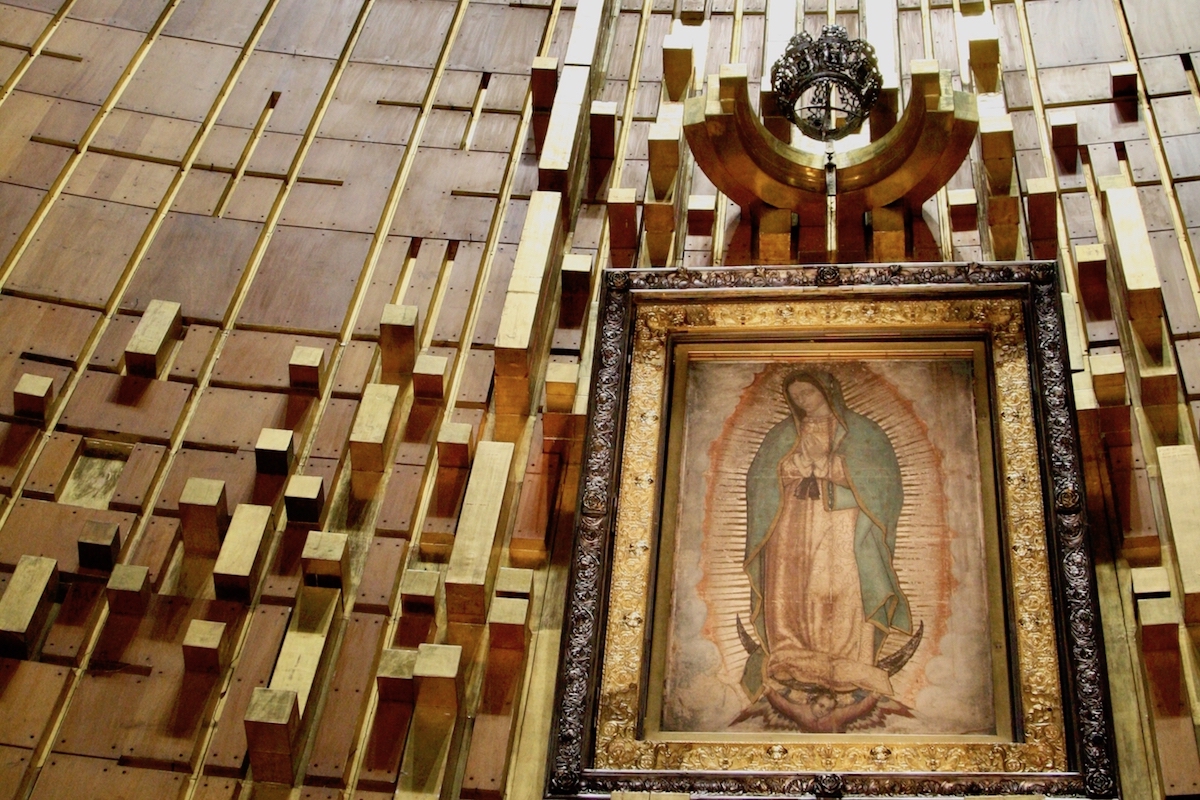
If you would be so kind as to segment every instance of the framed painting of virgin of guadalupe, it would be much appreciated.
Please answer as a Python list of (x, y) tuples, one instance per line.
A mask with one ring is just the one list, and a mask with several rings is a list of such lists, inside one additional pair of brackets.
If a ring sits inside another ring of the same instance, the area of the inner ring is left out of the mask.
[(1077, 448), (1054, 264), (898, 266), (607, 272), (594, 369), (596, 392), (587, 435), (547, 794), (556, 797), (645, 790), (715, 793), (721, 796), (965, 794), (1076, 794), (1111, 798), (1117, 793)]

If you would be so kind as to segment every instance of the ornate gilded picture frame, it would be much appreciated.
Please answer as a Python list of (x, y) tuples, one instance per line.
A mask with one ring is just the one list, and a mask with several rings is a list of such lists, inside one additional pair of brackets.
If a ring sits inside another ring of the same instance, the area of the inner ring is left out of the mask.
[(547, 789), (550, 798), (649, 790), (725, 796), (1055, 794), (1116, 797), (1117, 787), (1106, 686), (1056, 264), (1037, 263), (607, 271), (601, 299), (592, 404), (587, 432)]

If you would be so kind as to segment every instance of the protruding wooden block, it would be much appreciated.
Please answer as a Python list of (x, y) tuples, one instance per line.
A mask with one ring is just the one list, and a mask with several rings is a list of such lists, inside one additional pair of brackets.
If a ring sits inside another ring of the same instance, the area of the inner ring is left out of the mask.
[(213, 569), (212, 578), (217, 598), (249, 603), (256, 589), (269, 543), (268, 528), (271, 516), (271, 507), (240, 503), (235, 510)]
[(294, 777), (295, 748), (300, 726), (297, 692), (258, 687), (253, 692), (244, 716), (244, 723), (251, 766), (256, 782), (292, 784)]
[(405, 571), (400, 583), (401, 603), (402, 613), (398, 622), (396, 644), (407, 647), (415, 647), (428, 639), (430, 630), (434, 622), (440, 578), (439, 572), (428, 570), (410, 569)]
[(381, 369), (385, 376), (398, 376), (410, 373), (416, 360), (417, 342), (417, 332), (419, 324), (419, 310), (417, 306), (388, 304), (384, 308), (380, 322), (379, 344), (381, 357)]
[(418, 646), (416, 659), (413, 668), (413, 673), (416, 691), (417, 704), (427, 708), (457, 709), (460, 691), (460, 663), (462, 655), (462, 647), (457, 645), (441, 645), (424, 643)]
[(677, 175), (680, 166), (682, 149), (681, 145), (682, 129), (678, 120), (651, 123), (648, 135), (648, 145), (650, 182), (656, 198), (661, 199), (666, 198)]
[(470, 423), (445, 422), (439, 432), (437, 441), (438, 459), (439, 466), (458, 468), (469, 468), (474, 454), (475, 443), (474, 438), (474, 429)]
[(185, 668), (188, 672), (221, 673), (229, 663), (230, 638), (227, 634), (227, 625), (223, 622), (198, 619), (191, 619), (182, 645)]
[(1126, 300), (1126, 308), (1132, 329), (1140, 336), (1152, 359), (1157, 363), (1161, 363), (1163, 347), (1161, 318), (1163, 314), (1163, 305), (1161, 283), (1138, 192), (1134, 187), (1111, 188), (1103, 193), (1105, 212), (1110, 234), (1110, 240)]
[(755, 220), (755, 243), (760, 261), (765, 264), (786, 264), (792, 262), (792, 220), (793, 212), (789, 209), (764, 208), (759, 211)]
[(348, 535), (344, 533), (321, 531), (311, 531), (307, 536), (302, 553), (302, 569), (306, 578), (334, 578), (344, 588), (350, 576), (350, 560), (351, 554)]
[(454, 546), (445, 578), (446, 612), (449, 620), (480, 624), (486, 620), (488, 594), (495, 575), (499, 541), (497, 534), (514, 448), (512, 444), (504, 442), (481, 442), (478, 446), (465, 494)]
[(325, 352), (323, 348), (297, 345), (293, 349), (289, 362), (289, 382), (292, 388), (310, 389), (319, 392), (323, 390), (326, 371)]
[(52, 378), (25, 372), (18, 380), (13, 392), (13, 405), (15, 414), (34, 419), (45, 420), (54, 402), (54, 393), (53, 382)]
[(57, 593), (58, 583), (58, 569), (56, 560), (32, 555), (22, 555), (0, 600), (0, 657), (22, 659), (27, 659), (34, 655), (34, 650), (45, 626)]
[(225, 481), (205, 478), (193, 477), (187, 480), (178, 502), (185, 552), (191, 555), (214, 556), (218, 553), (229, 522)]
[(263, 428), (260, 432), (255, 447), (256, 470), (262, 474), (287, 475), (290, 471), (295, 456), (294, 447), (294, 435), (292, 431), (287, 429)]
[(700, 194), (693, 194), (688, 196), (687, 203), (687, 218), (688, 234), (695, 236), (711, 236), (715, 222), (716, 212), (716, 195)]
[(382, 651), (376, 673), (376, 682), (380, 701), (413, 703), (415, 699), (414, 674), (418, 656), (418, 649), (399, 649), (387, 648)]
[(1007, 193), (1011, 184), (1015, 146), (1013, 123), (1010, 115), (1005, 114), (997, 116), (985, 117), (979, 123), (981, 151), (988, 180), (988, 189), (992, 194)]
[(1053, 109), (1048, 112), (1048, 118), (1051, 131), (1051, 139), (1052, 147), (1056, 149), (1070, 149), (1078, 147), (1078, 125), (1076, 113), (1073, 109)]
[(1090, 356), (1090, 365), (1092, 376), (1092, 384), (1097, 402), (1102, 406), (1125, 406), (1127, 401), (1124, 358), (1119, 347), (1113, 348), (1096, 348)]
[(607, 206), (609, 222), (610, 247), (614, 250), (632, 250), (636, 248), (638, 235), (636, 189), (616, 187), (608, 189)]
[(1170, 597), (1171, 591), (1169, 576), (1166, 568), (1161, 566), (1131, 568), (1130, 572), (1133, 594), (1136, 600)]
[(392, 418), (398, 395), (398, 386), (384, 384), (368, 384), (365, 391), (353, 424), (349, 439), (352, 470), (380, 473), (385, 469), (385, 455), (392, 433)]
[(337, 588), (302, 585), (296, 597), (296, 602), (269, 686), (273, 689), (289, 690), (296, 693), (301, 717), (307, 719), (315, 697), (314, 688), (318, 674), (330, 649), (330, 633), (335, 619), (342, 611), (341, 590)]
[(1032, 178), (1027, 181), (1027, 189), (1026, 193), (1029, 231), (1030, 241), (1053, 240), (1057, 239), (1057, 185), (1054, 178)]
[(1137, 605), (1138, 619), (1143, 651), (1151, 652), (1172, 652), (1179, 650), (1179, 628), (1181, 620), (1177, 603), (1169, 598), (1138, 599)]
[(1184, 619), (1187, 624), (1200, 623), (1200, 465), (1194, 445), (1162, 446), (1157, 448), (1161, 483), (1166, 502), (1170, 531), (1175, 547), (1182, 591), (1184, 595)]
[(1130, 62), (1115, 62), (1109, 64), (1111, 95), (1114, 99), (1136, 97), (1137, 93), (1137, 66)]
[(285, 507), (289, 522), (297, 522), (315, 524), (320, 522), (324, 510), (325, 498), (324, 477), (319, 475), (293, 475), (289, 479), (284, 492)]
[(507, 567), (502, 567), (498, 571), (494, 587), (494, 591), (497, 597), (523, 598), (527, 599), (531, 598), (534, 574), (532, 570)]
[(449, 359), (445, 356), (435, 355), (424, 353), (417, 357), (412, 374), (413, 389), (416, 396), (425, 399), (442, 401), (445, 397), (445, 392), (449, 375)]
[(112, 522), (104, 522), (89, 520), (84, 525), (84, 529), (77, 542), (79, 563), (82, 568), (104, 571), (111, 571), (118, 560), (122, 545), (119, 524)]
[(558, 84), (558, 58), (539, 56), (534, 58), (531, 70), (531, 88), (533, 107), (535, 111), (548, 111), (552, 108)]
[(611, 160), (615, 157), (615, 145), (617, 133), (617, 121), (618, 111), (616, 102), (592, 101), (590, 108), (590, 154), (592, 159)]
[(972, 70), (978, 73), (984, 70), (994, 70), (999, 67), (1000, 57), (1000, 48), (998, 35), (993, 25), (991, 31), (981, 30), (973, 32), (968, 41), (969, 62)]
[(1102, 319), (1111, 318), (1111, 307), (1108, 294), (1107, 271), (1108, 258), (1106, 248), (1101, 244), (1081, 244), (1075, 246), (1074, 255), (1077, 268), (1077, 274), (1081, 298), (1093, 318)]
[(180, 303), (155, 299), (150, 301), (125, 349), (125, 366), (129, 374), (153, 378), (157, 377), (171, 349), (172, 342), (180, 338), (182, 322)]
[(144, 612), (149, 602), (152, 590), (148, 567), (140, 565), (116, 564), (105, 587), (110, 613), (124, 615), (140, 615)]
[(978, 205), (976, 192), (972, 189), (961, 189), (957, 190), (949, 190), (948, 195), (951, 229), (956, 232), (972, 231), (978, 229)]
[(694, 53), (691, 36), (681, 33), (672, 33), (664, 37), (662, 47), (663, 71), (663, 81), (670, 101), (678, 102), (685, 96), (692, 82), (694, 74)]
[(559, 412), (568, 413), (573, 409), (579, 376), (579, 363), (551, 362), (547, 367), (545, 383), (546, 391), (546, 410), (552, 412)]
[(488, 613), (487, 623), (489, 631), (489, 647), (502, 649), (524, 651), (528, 640), (528, 625), (530, 605), (529, 599), (497, 596), (493, 600)]

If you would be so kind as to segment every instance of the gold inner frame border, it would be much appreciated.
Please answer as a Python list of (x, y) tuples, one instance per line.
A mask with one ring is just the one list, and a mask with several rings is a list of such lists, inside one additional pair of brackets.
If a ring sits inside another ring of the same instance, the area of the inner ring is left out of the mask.
[[(996, 773), (1060, 773), (1068, 768), (1038, 447), (1023, 306), (1012, 298), (882, 300), (849, 298), (805, 301), (778, 299), (743, 302), (676, 303), (645, 301), (636, 305), (626, 419), (639, 433), (623, 440), (616, 524), (595, 744), (595, 766), (602, 769)], [(915, 741), (889, 738), (886, 744), (834, 735), (766, 743), (759, 741), (649, 740), (640, 734), (649, 646), (645, 628), (650, 612), (658, 505), (662, 431), (669, 377), (668, 335), (694, 334), (755, 336), (768, 340), (802, 333), (808, 341), (821, 333), (883, 337), (939, 335), (984, 336), (990, 341), (998, 465), (1000, 469), (1001, 539), (1004, 545), (1015, 653), (1013, 681), (1017, 687), (1020, 742), (980, 742), (961, 737)]]

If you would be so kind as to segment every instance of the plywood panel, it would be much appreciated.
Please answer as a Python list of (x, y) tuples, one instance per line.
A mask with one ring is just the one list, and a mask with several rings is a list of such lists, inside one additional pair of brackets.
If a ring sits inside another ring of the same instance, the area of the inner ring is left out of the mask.
[(98, 621), (105, 589), (99, 582), (75, 581), (69, 584), (63, 600), (43, 644), (40, 658), (43, 662), (76, 668), (81, 661)]
[(143, 32), (149, 32), (166, 4), (166, 0), (78, 0), (70, 7), (69, 18), (83, 20)]
[(254, 453), (246, 451), (233, 453), (184, 448), (176, 455), (155, 505), (155, 513), (171, 516), (179, 516), (178, 500), (188, 479), (194, 477), (216, 479), (225, 481), (228, 506), (232, 508), (241, 503), (273, 506), (283, 490), (285, 479), (281, 476), (257, 474)]
[(371, 376), (375, 345), (369, 342), (351, 342), (345, 348), (334, 382), (333, 392), (336, 397), (360, 397), (363, 393), (365, 385)]
[(135, 549), (129, 556), (129, 563), (147, 567), (149, 581), (154, 588), (159, 587), (178, 545), (183, 541), (180, 520), (166, 517), (153, 516), (143, 531)]
[(357, 593), (354, 606), (355, 611), (385, 615), (390, 615), (394, 606), (400, 577), (409, 543), (403, 539), (392, 539), (380, 537), (372, 537), (367, 547), (367, 555)]
[(237, 330), (230, 333), (214, 367), (211, 379), (212, 385), (234, 388), (286, 391), (290, 388), (289, 363), (295, 346), (318, 347), (324, 351), (326, 364), (331, 363), (336, 342), (331, 339), (266, 332)]
[(446, 284), (432, 338), (434, 344), (456, 345), (460, 340), (471, 297), (485, 253), (484, 244), (467, 242), (459, 246)]
[(204, 120), (240, 52), (237, 48), (160, 35), (156, 40), (118, 102), (120, 108), (200, 122)]
[(132, 797), (154, 797), (166, 800), (182, 798), (186, 793), (188, 782), (186, 775), (156, 770), (124, 766), (118, 767), (113, 762), (103, 759), (82, 757), (55, 753), (48, 758), (37, 779), (30, 800), (78, 800), (81, 786), (86, 786), (89, 800), (125, 800)]
[(275, 428), (293, 430), (301, 437), (315, 407), (315, 399), (305, 395), (289, 395), (266, 392), (250, 392), (232, 389), (210, 388), (204, 390), (184, 438), (185, 444), (203, 448), (234, 450), (253, 450), (262, 428)]
[(530, 8), (517, 8), (500, 5), (469, 5), (448, 60), (448, 66), (453, 69), (529, 75), (532, 61), (537, 54), (549, 14), (547, 10)]
[(122, 310), (143, 310), (154, 298), (180, 303), (184, 319), (218, 323), (223, 319), (261, 230), (261, 225), (244, 221), (170, 212), (164, 220), (121, 301)]
[(434, 109), (429, 114), (426, 125), (423, 131), (420, 145), (424, 148), (432, 147), (456, 150), (462, 147), (463, 139), (471, 118), (470, 112), (466, 111), (443, 109)]
[[(300, 173), (301, 181), (294, 186), (283, 209), (281, 224), (370, 233), (374, 231), (377, 226), (397, 168), (404, 153), (404, 148), (400, 146), (330, 139), (316, 139), (307, 155)], [(341, 181), (339, 185), (302, 182), (305, 178)]]
[(248, 293), (238, 320), (239, 324), (334, 335), (340, 331), (365, 260), (371, 239), (370, 235), (279, 226), (276, 230)]
[(40, 430), (37, 426), (0, 421), (0, 496), (11, 496), (13, 486), (18, 476), (24, 468), (34, 445), (39, 440)]
[(84, 196), (103, 201), (109, 201), (153, 209), (158, 207), (177, 173), (176, 167), (151, 162), (89, 152), (84, 154), (63, 191), (71, 195)]
[(4, 39), (9, 42), (27, 47), (32, 44), (43, 31), (52, 17), (46, 13), (30, 9), (21, 8), (11, 5), (0, 5), (0, 30), (4, 30)]
[(245, 764), (247, 748), (243, 718), (254, 688), (267, 686), (283, 637), (286, 632), (291, 609), (280, 606), (260, 605), (253, 613), (245, 644), (234, 669), (226, 695), (225, 702), (205, 759), (205, 773), (239, 776)]
[[(70, 152), (67, 148), (30, 141), (29, 137), (42, 127), (48, 117), (56, 116), (54, 99), (16, 91), (5, 105), (5, 114), (0, 117), (0, 180), (40, 189), (47, 189), (56, 179)], [(63, 126), (71, 128), (71, 133), (78, 129), (78, 122), (73, 120)]]
[(488, 279), (488, 281), (475, 323), (472, 344), (477, 347), (493, 348), (498, 333), (503, 301), (515, 263), (516, 245), (497, 245)]
[(118, 524), (123, 541), (127, 540), (137, 516), (128, 513), (78, 507), (23, 498), (16, 501), (9, 516), (0, 532), (0, 563), (12, 569), (23, 555), (35, 555), (57, 559), (60, 572), (68, 574), (78, 573), (79, 569), (77, 542), (89, 521)]
[(239, 78), (218, 119), (219, 124), (250, 129), (255, 127), (273, 92), (279, 92), (280, 96), (272, 112), (266, 129), (270, 131), (298, 134), (305, 133), (316, 106), (333, 70), (334, 62), (327, 59), (290, 55), (259, 50), (253, 54)]
[(145, 503), (166, 451), (163, 446), (139, 443), (132, 450), (122, 470), (109, 505), (110, 509), (140, 513)]
[(37, 58), (17, 86), (22, 90), (94, 104), (103, 103), (144, 38), (142, 34), (126, 30), (73, 20), (65, 20), (46, 45), (47, 49), (60, 53), (81, 57), (81, 61), (53, 58)]
[(406, 285), (402, 292), (400, 304), (417, 307), (419, 332), (423, 332), (429, 324), (430, 304), (447, 255), (448, 242), (437, 239), (422, 240)]
[(353, 63), (346, 66), (333, 98), (322, 120), (318, 135), (323, 137), (403, 145), (408, 143), (418, 110), (427, 92), (433, 70), (408, 67)]
[(1038, 68), (1069, 66), (1127, 60), (1119, 29), (1114, 6), (1109, 0), (1042, 0), (1026, 7), (1034, 52)]
[(328, 403), (317, 430), (310, 455), (314, 457), (336, 460), (340, 460), (344, 452), (358, 404), (356, 400), (340, 398), (332, 398)]
[[(115, 108), (105, 119), (92, 142), (91, 147), (139, 155), (155, 159), (177, 162), (181, 161), (200, 127), (198, 123)], [(71, 103), (76, 107), (83, 104)], [(62, 104), (69, 101), (56, 101)]]
[(267, 4), (268, 0), (240, 0), (234, 4), (223, 0), (181, 0), (162, 32), (166, 35), (239, 47), (243, 45)]
[(393, 302), (396, 295), (399, 277), (408, 258), (411, 242), (409, 237), (388, 236), (386, 240), (377, 262), (356, 320), (355, 337), (377, 339), (379, 334), (379, 324), (384, 306)]
[(4, 295), (0, 297), (0, 338), (7, 350), (43, 360), (71, 365), (79, 362), (87, 342), (102, 314), (95, 311)]
[(379, 650), (386, 627), (386, 618), (374, 614), (352, 613), (347, 623), (345, 633), (329, 685), (328, 693), (314, 736), (305, 778), (305, 783), (327, 786), (345, 786), (353, 765), (352, 759), (370, 692)]
[[(373, 5), (361, 35), (351, 56), (353, 61), (427, 68), (434, 66), (440, 54), (457, 5), (446, 0), (381, 0)], [(398, 30), (422, 31), (420, 36), (410, 37), (396, 36)]]
[(60, 422), (64, 427), (89, 435), (106, 434), (129, 441), (141, 441), (164, 444), (168, 442), (180, 419), (184, 407), (192, 392), (189, 384), (87, 371), (77, 384)]
[(37, 189), (6, 183), (0, 183), (0, 260), (6, 257), (45, 196), (45, 192)]
[(17, 800), (26, 775), (33, 752), (24, 748), (0, 747), (0, 797), (4, 800)]
[(33, 749), (38, 746), (57, 712), (65, 694), (70, 671), (54, 665), (5, 658), (0, 660), (0, 719), (4, 719), (4, 725), (0, 727), (0, 745)]
[(12, 273), (5, 287), (43, 297), (63, 300), (102, 308), (108, 300), (152, 213), (147, 209), (73, 196), (62, 196), (54, 205)]
[[(227, 174), (209, 171), (201, 167), (192, 169), (185, 178), (171, 206), (171, 211), (208, 216), (214, 213), (231, 178)], [(265, 213), (252, 218), (259, 221), (265, 218)], [(273, 193), (270, 201), (274, 200), (275, 195)], [(276, 194), (279, 187), (276, 183)]]
[(392, 225), (391, 234), (475, 241), (485, 241), (496, 203), (494, 197), (477, 195), (498, 192), (508, 160), (503, 153), (469, 152), (429, 148), (419, 151)]
[(337, 58), (344, 46), (362, 3), (358, 0), (332, 0), (320, 3), (313, 3), (309, 0), (281, 0), (278, 5), (258, 44), (258, 49), (262, 50), (331, 59)]
[(1124, 9), (1139, 58), (1196, 52), (1200, 50), (1200, 31), (1196, 26), (1195, 7), (1191, 0), (1124, 0)]
[(469, 144), (470, 149), (482, 151), (508, 153), (512, 150), (520, 119), (516, 115), (505, 113), (489, 113), (485, 112), (479, 115), (474, 133)]
[(24, 372), (51, 378), (53, 382), (53, 393), (56, 398), (60, 397), (67, 378), (70, 372), (69, 368), (60, 365), (44, 363), (17, 357), (14, 353), (0, 353), (0, 417), (12, 418), (15, 413), (13, 402), (13, 391)]

